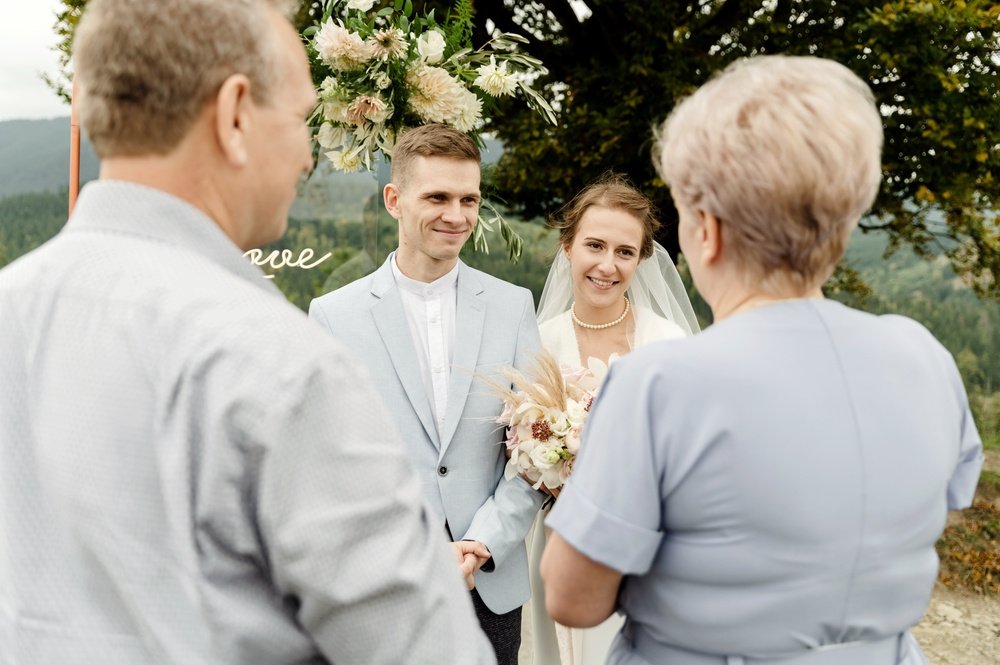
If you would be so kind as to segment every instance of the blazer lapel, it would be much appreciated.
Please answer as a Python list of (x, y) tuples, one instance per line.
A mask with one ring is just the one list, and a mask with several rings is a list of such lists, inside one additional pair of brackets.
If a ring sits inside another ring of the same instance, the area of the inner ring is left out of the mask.
[[(392, 275), (391, 267), (387, 261), (374, 275), (371, 293), (378, 299), (371, 311), (378, 331), (388, 352), (397, 375), (414, 410), (430, 440), (440, 449), (441, 444), (424, 384), (422, 379), (414, 345), (399, 293)], [(400, 408), (400, 405), (386, 405), (390, 408)]]
[(456, 326), (455, 331), (453, 359), (450, 376), (446, 416), (441, 431), (441, 456), (443, 457), (461, 419), (477, 367), (480, 348), (484, 331), (485, 313), (485, 303), (481, 296), (484, 290), (482, 283), (470, 269), (461, 263), (457, 286)]

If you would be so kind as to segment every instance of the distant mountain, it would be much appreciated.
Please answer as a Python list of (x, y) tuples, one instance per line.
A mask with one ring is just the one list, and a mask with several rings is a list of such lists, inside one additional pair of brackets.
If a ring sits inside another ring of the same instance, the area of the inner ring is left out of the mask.
[[(68, 188), (69, 180), (70, 145), (70, 117), (42, 120), (18, 120), (0, 121), (0, 197), (16, 194), (59, 190)], [(81, 139), (81, 181), (85, 182), (97, 178), (99, 162), (88, 141)]]
[[(0, 198), (16, 194), (61, 190), (68, 187), (70, 150), (70, 117), (40, 120), (16, 120), (0, 121)], [(370, 194), (380, 195), (381, 186), (388, 180), (384, 172), (377, 177), (370, 173), (348, 174), (333, 173), (321, 164), (307, 186), (303, 200), (299, 201), (293, 213), (307, 217), (318, 216), (316, 206), (325, 199), (341, 200), (343, 194), (349, 194), (350, 202), (345, 204), (359, 213), (364, 197), (359, 202), (358, 195), (370, 186)], [(99, 161), (84, 136), (81, 141), (81, 183), (98, 177)], [(503, 148), (499, 141), (485, 137), (484, 164), (492, 164), (498, 160)]]

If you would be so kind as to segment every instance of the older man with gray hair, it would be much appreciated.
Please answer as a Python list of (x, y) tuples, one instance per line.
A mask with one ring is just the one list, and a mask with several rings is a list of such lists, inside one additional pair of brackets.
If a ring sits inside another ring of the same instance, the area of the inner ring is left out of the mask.
[(277, 2), (262, 0), (91, 0), (75, 38), (75, 64), (82, 121), (102, 161), (100, 181), (86, 186), (66, 227), (54, 240), (0, 272), (0, 632), (0, 664), (78, 664), (484, 663), (495, 663), (446, 544), (432, 520), (403, 450), (362, 367), (291, 304), (241, 254), (282, 236), (298, 180), (312, 166), (307, 117), (316, 103), (303, 46)]

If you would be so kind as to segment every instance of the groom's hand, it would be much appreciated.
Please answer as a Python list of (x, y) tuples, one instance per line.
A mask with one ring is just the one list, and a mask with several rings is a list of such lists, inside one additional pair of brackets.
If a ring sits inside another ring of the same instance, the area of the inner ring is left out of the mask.
[(460, 570), (466, 582), (467, 588), (471, 591), (475, 586), (474, 575), (491, 556), (488, 549), (480, 542), (469, 540), (464, 540), (451, 543)]

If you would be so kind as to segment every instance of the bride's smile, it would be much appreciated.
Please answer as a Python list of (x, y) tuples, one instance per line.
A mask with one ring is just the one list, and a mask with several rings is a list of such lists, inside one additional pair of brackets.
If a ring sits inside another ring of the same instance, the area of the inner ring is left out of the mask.
[(564, 247), (572, 270), (573, 287), (577, 316), (590, 323), (599, 324), (612, 320), (621, 315), (624, 304), (624, 297), (639, 261), (644, 235), (642, 222), (625, 210), (595, 205), (587, 209), (580, 219), (575, 235), (568, 247)]

